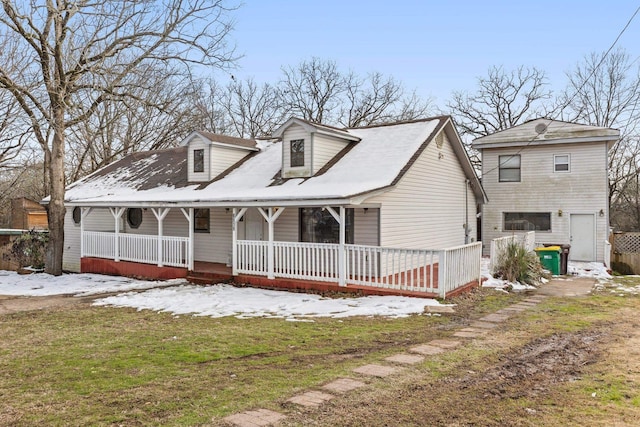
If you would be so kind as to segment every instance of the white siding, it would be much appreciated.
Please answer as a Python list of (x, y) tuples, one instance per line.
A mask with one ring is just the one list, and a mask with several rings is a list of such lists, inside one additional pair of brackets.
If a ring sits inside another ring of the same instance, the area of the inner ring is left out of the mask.
[(210, 208), (210, 233), (194, 233), (194, 259), (197, 261), (202, 261), (222, 263), (227, 263), (230, 259), (232, 237), (231, 228), (232, 216), (230, 211), (228, 212), (223, 208)]
[(440, 249), (465, 244), (465, 192), (467, 197), (471, 238), (475, 241), (476, 233), (475, 208), (477, 203), (473, 190), (466, 184), (466, 176), (445, 134), (442, 148), (438, 148), (435, 141), (429, 144), (395, 188), (388, 192), (366, 201), (381, 203), (380, 217), (381, 225), (380, 245), (384, 247), (393, 247), (419, 249)]
[(312, 166), (313, 170), (311, 174), (315, 174), (338, 153), (347, 146), (348, 142), (344, 140), (324, 135), (315, 134), (313, 135), (312, 160)]
[(288, 207), (278, 218), (275, 223), (274, 234), (274, 238), (276, 241), (295, 242), (299, 242), (299, 209), (296, 207)]
[[(282, 178), (301, 177), (307, 177), (311, 176), (311, 148), (312, 142), (310, 133), (306, 132), (302, 126), (295, 124), (293, 124), (286, 129), (283, 134), (283, 150), (282, 157), (283, 161), (282, 174)], [(305, 145), (305, 157), (304, 166), (300, 167), (290, 167), (290, 140), (304, 139)]]
[[(604, 241), (607, 237), (608, 187), (606, 167), (607, 158), (605, 143), (581, 143), (579, 144), (564, 144), (518, 148), (483, 149), (483, 183), (489, 202), (483, 209), (483, 239), (485, 243), (485, 254), (489, 249), (489, 242), (494, 238), (513, 234), (513, 231), (503, 231), (503, 212), (551, 212), (551, 232), (536, 232), (536, 241), (544, 243), (570, 243), (570, 213), (596, 214), (596, 253), (597, 261), (603, 261)], [(498, 182), (498, 156), (520, 153), (521, 158), (521, 182)], [(570, 154), (570, 172), (554, 173), (554, 155)], [(599, 215), (600, 209), (604, 212), (604, 216)]]
[(245, 150), (211, 145), (210, 148), (210, 179), (213, 179), (250, 153)]
[(370, 208), (366, 209), (360, 208), (355, 208), (354, 215), (354, 244), (362, 245), (377, 246), (379, 245), (379, 230), (378, 226), (379, 220), (380, 210), (376, 208)]
[[(208, 182), (211, 178), (211, 173), (210, 169), (211, 161), (209, 146), (199, 137), (195, 137), (189, 141), (188, 150), (188, 182)], [(204, 149), (204, 172), (193, 173), (194, 159), (193, 152), (198, 149)]]
[[(64, 271), (80, 272), (80, 224), (75, 224), (72, 217), (74, 208), (68, 206), (65, 217), (64, 234), (63, 265), (62, 267)], [(89, 215), (85, 217), (84, 229), (88, 231), (105, 231), (114, 232), (115, 221), (109, 210), (105, 208), (94, 208)]]

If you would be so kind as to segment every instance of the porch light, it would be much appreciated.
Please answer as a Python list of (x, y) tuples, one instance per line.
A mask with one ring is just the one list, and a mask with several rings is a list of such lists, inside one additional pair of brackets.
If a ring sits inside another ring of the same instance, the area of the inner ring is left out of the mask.
[(603, 209), (600, 209), (599, 214), (600, 217), (604, 217), (605, 214)]

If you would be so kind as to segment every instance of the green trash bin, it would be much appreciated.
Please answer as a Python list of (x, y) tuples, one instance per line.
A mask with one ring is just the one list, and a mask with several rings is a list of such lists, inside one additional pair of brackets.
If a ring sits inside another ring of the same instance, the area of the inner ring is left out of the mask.
[(543, 267), (544, 268), (550, 271), (552, 275), (560, 275), (560, 255), (563, 249), (559, 246), (549, 246), (547, 247), (539, 247), (535, 249), (538, 256)]

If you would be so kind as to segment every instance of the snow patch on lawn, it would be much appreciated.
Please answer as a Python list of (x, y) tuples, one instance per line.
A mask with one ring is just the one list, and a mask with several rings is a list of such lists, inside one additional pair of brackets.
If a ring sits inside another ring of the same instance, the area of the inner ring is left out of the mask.
[(198, 316), (250, 318), (255, 317), (280, 318), (295, 320), (302, 318), (324, 317), (339, 318), (354, 316), (382, 316), (395, 318), (424, 313), (425, 306), (439, 304), (437, 300), (423, 298), (392, 296), (372, 296), (352, 298), (329, 298), (314, 294), (308, 294), (250, 288), (239, 288), (224, 284), (205, 286), (187, 285), (150, 290), (140, 293), (131, 292), (98, 300), (93, 305), (137, 308), (139, 310), (146, 309), (172, 313), (177, 315), (186, 314), (193, 314)]
[(85, 296), (105, 293), (122, 292), (133, 290), (156, 288), (160, 286), (170, 286), (185, 282), (181, 279), (166, 281), (147, 281), (117, 276), (110, 276), (95, 274), (64, 274), (60, 276), (54, 276), (44, 273), (20, 275), (15, 272), (0, 270), (0, 295), (25, 296), (39, 296), (68, 295)]
[(207, 286), (190, 285), (183, 279), (164, 281), (146, 281), (123, 277), (94, 274), (66, 274), (59, 276), (44, 274), (19, 275), (14, 272), (0, 271), (0, 295), (25, 296), (41, 296), (66, 295), (85, 296), (108, 293), (120, 293), (117, 295), (96, 300), (93, 305), (135, 308), (139, 310), (146, 309), (173, 313), (177, 315), (186, 314), (216, 317), (235, 316), (239, 318), (266, 317), (282, 318), (292, 321), (305, 321), (304, 318), (325, 317), (340, 318), (354, 316), (382, 316), (395, 318), (424, 313), (426, 306), (440, 305), (437, 300), (425, 298), (390, 296), (376, 296), (345, 298), (327, 298), (320, 295), (267, 290), (252, 288), (240, 288), (222, 284)]

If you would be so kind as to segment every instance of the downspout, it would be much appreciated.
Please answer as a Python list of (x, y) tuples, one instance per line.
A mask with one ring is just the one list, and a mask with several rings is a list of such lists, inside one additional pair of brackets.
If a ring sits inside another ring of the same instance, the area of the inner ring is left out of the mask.
[(468, 178), (465, 181), (465, 222), (464, 226), (465, 230), (465, 244), (469, 244), (470, 242), (470, 238), (469, 233), (470, 231), (468, 213), (468, 190), (470, 182)]

